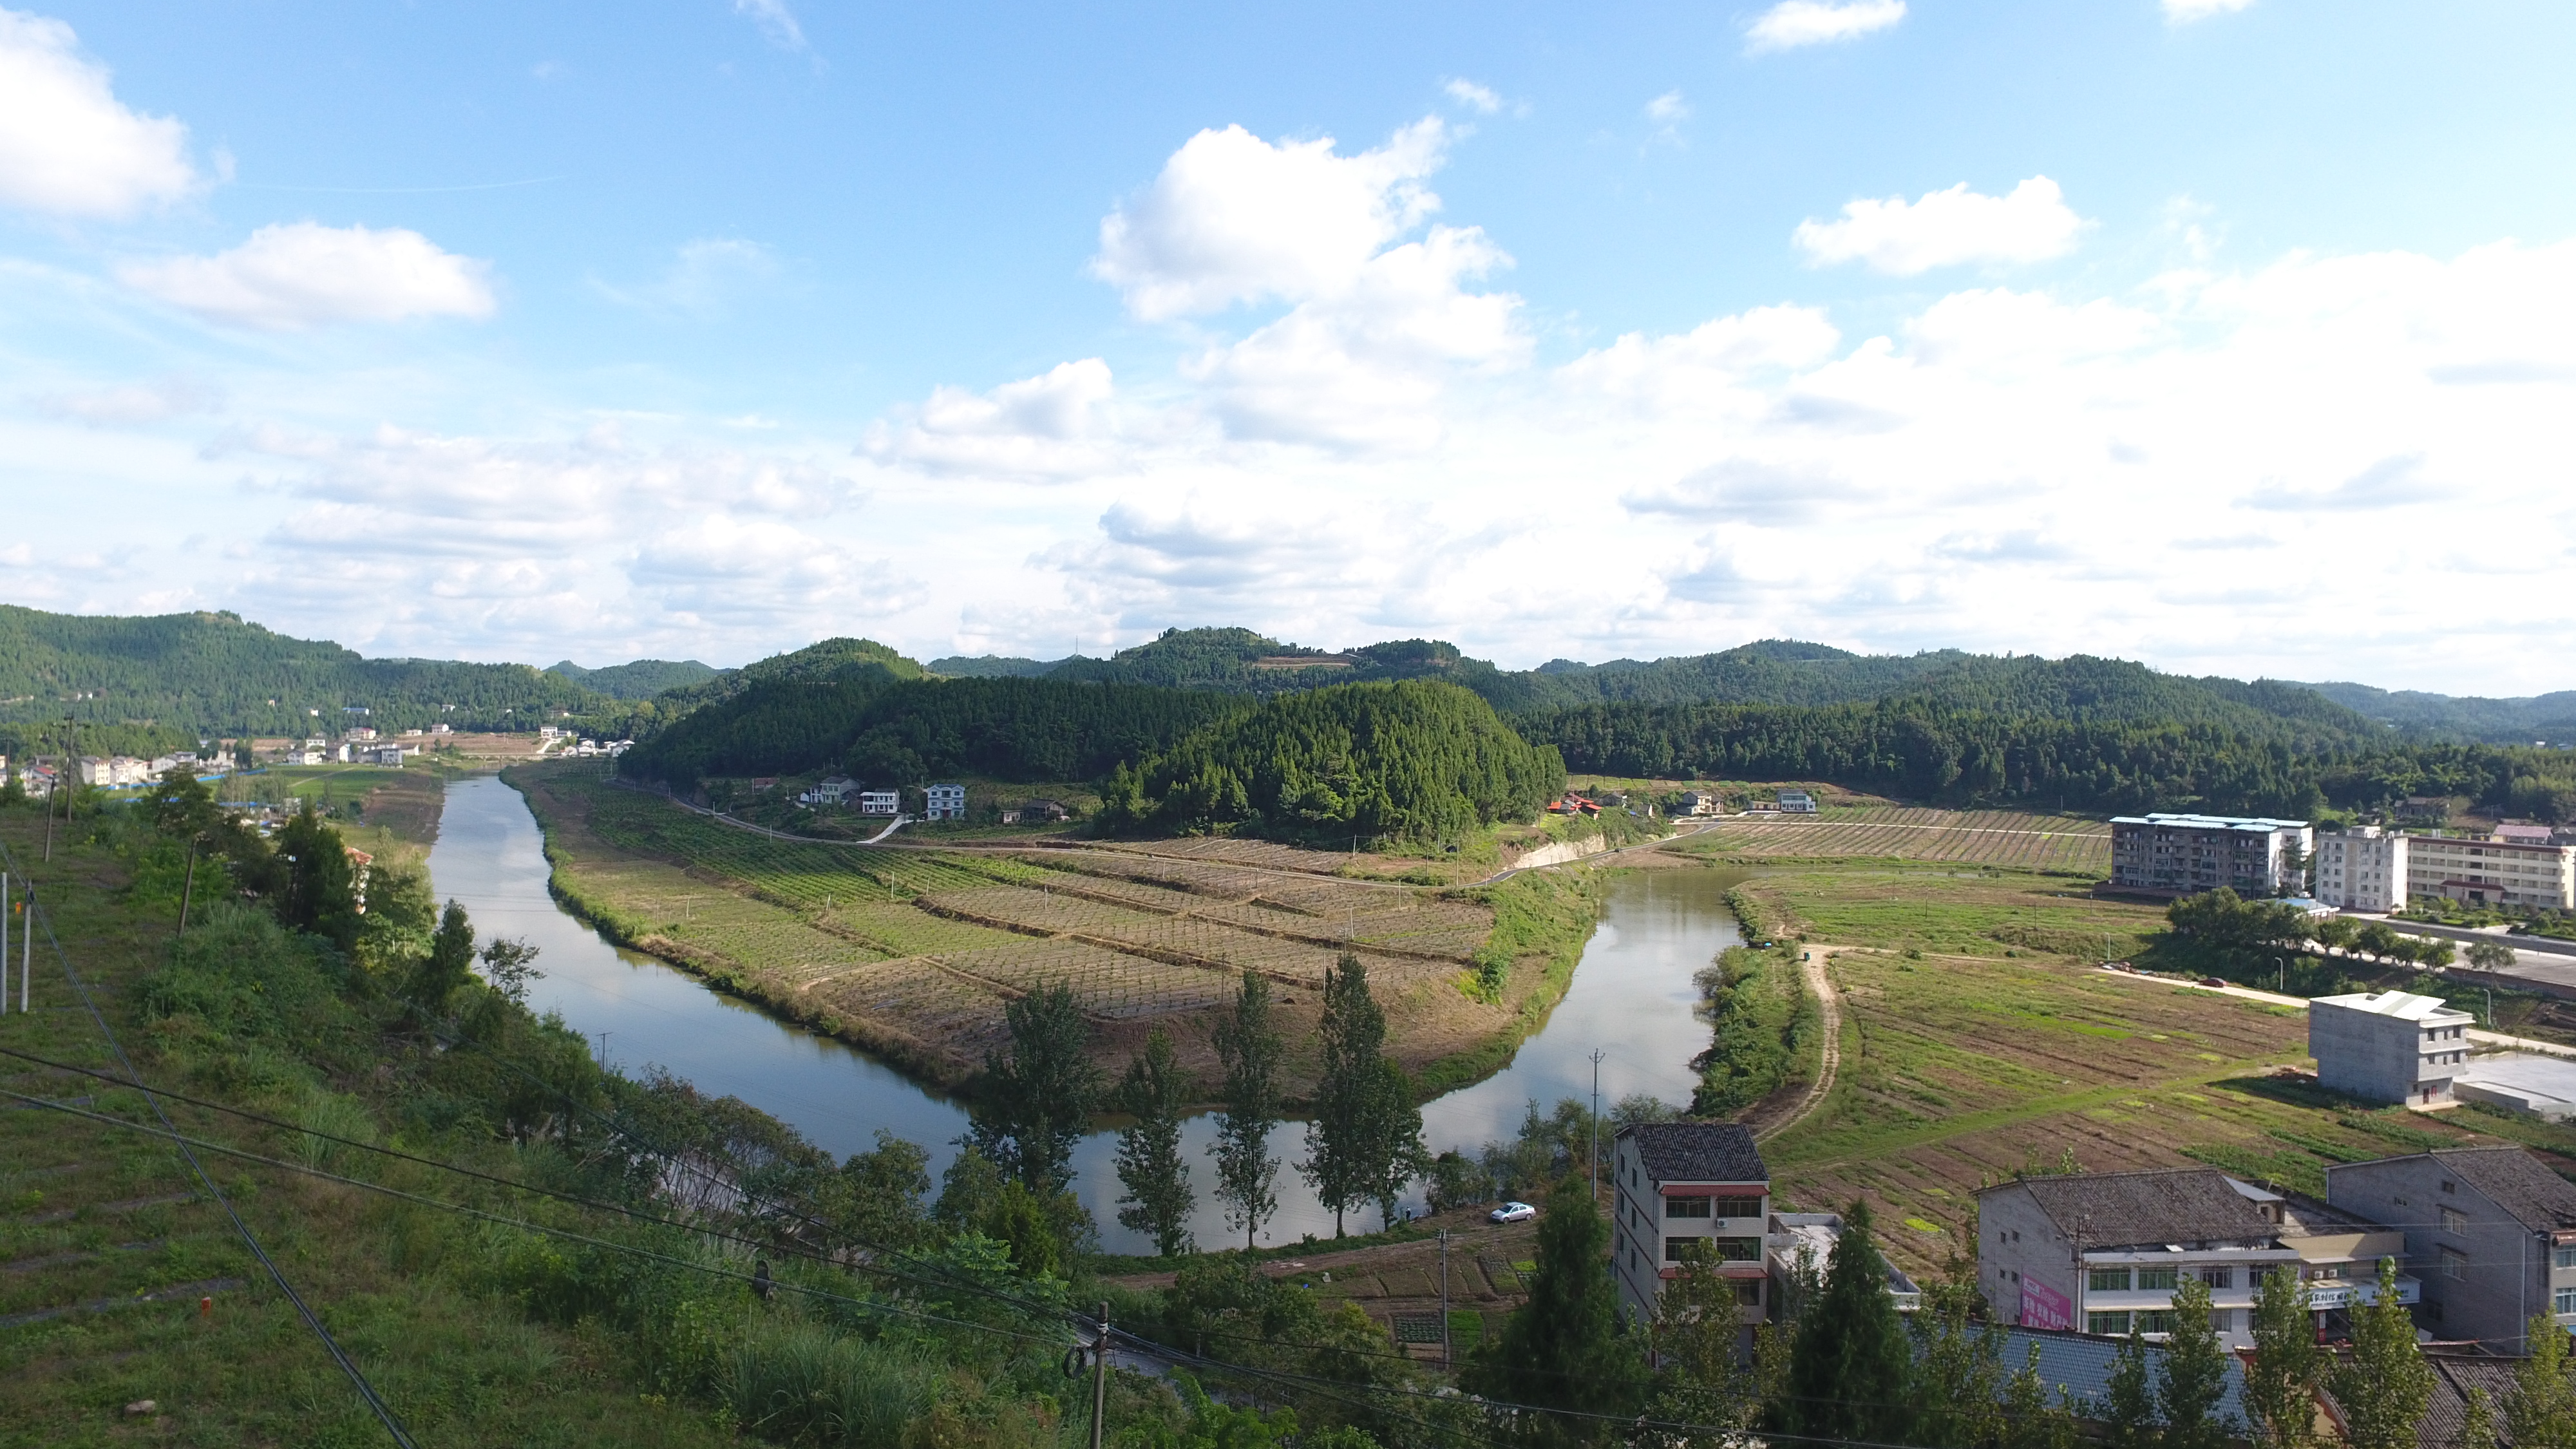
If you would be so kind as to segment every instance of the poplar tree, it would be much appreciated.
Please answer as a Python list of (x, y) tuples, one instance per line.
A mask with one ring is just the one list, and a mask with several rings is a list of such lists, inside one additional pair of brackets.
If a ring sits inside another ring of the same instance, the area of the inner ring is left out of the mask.
[(1608, 1228), (1583, 1181), (1569, 1176), (1551, 1192), (1540, 1221), (1527, 1303), (1506, 1320), (1502, 1332), (1479, 1348), (1464, 1379), (1471, 1393), (1575, 1414), (1521, 1414), (1515, 1423), (1523, 1439), (1550, 1447), (1592, 1443), (1615, 1437), (1626, 1427), (1617, 1419), (1635, 1413), (1641, 1402), (1646, 1371), (1641, 1351), (1623, 1334), (1614, 1285), (1607, 1270)]
[(2155, 1449), (2157, 1442), (2153, 1373), (2143, 1335), (2134, 1330), (2119, 1344), (2106, 1388), (2103, 1415), (2106, 1441), (2111, 1449)]
[(2082, 1435), (2075, 1413), (2061, 1399), (2052, 1402), (2041, 1369), (2040, 1345), (2035, 1341), (2030, 1344), (2024, 1365), (2006, 1381), (2002, 1397), (2003, 1434), (2000, 1440), (2001, 1449), (2074, 1449)]
[(1782, 1415), (1786, 1431), (1815, 1438), (1864, 1440), (1879, 1443), (1905, 1442), (1911, 1429), (1910, 1384), (1913, 1370), (1911, 1350), (1888, 1284), (1887, 1265), (1873, 1242), (1871, 1213), (1865, 1200), (1855, 1200), (1848, 1208), (1827, 1265), (1823, 1288), (1800, 1316)]
[(1919, 1415), (1913, 1442), (1935, 1449), (1984, 1449), (2001, 1441), (2005, 1426), (2001, 1417), (2005, 1380), (2001, 1364), (2001, 1336), (1969, 1322), (1976, 1295), (1972, 1284), (1949, 1283), (1928, 1289), (1912, 1325), (1920, 1347), (1915, 1370), (1915, 1398)]
[(1088, 1032), (1069, 986), (1060, 982), (1028, 993), (1005, 1006), (1009, 1053), (987, 1053), (985, 1103), (975, 1112), (970, 1133), (977, 1148), (1041, 1199), (1062, 1191), (1070, 1181), (1072, 1149), (1086, 1130), (1101, 1093), (1101, 1074), (1088, 1056)]
[(2495, 1417), (2489, 1398), (2482, 1388), (2473, 1388), (2468, 1391), (2461, 1430), (2454, 1449), (2498, 1449)]
[(1268, 1137), (1281, 1116), (1277, 1076), (1284, 1045), (1270, 1018), (1271, 996), (1267, 981), (1246, 969), (1234, 1011), (1216, 1026), (1212, 1040), (1224, 1071), (1224, 1110), (1218, 1115), (1216, 1140), (1210, 1149), (1217, 1165), (1216, 1197), (1225, 1205), (1227, 1224), (1245, 1230), (1247, 1251), (1253, 1247), (1259, 1225), (1277, 1212), (1275, 1178), (1279, 1163), (1268, 1151)]
[(2163, 1424), (2161, 1438), (2164, 1449), (2222, 1449), (2237, 1436), (2237, 1425), (2220, 1407), (2226, 1391), (2229, 1357), (2215, 1330), (2208, 1286), (2194, 1275), (2181, 1279), (2172, 1299), (2172, 1322), (2158, 1376), (2158, 1403)]
[(426, 957), (417, 964), (404, 985), (403, 995), (430, 1013), (442, 1012), (453, 995), (470, 979), (475, 955), (474, 932), (467, 914), (461, 905), (452, 899), (446, 904)]
[(2328, 1386), (2343, 1410), (2351, 1449), (2412, 1449), (2418, 1443), (2416, 1429), (2426, 1410), (2434, 1387), (2434, 1374), (2421, 1357), (2411, 1316), (2398, 1300), (2395, 1258), (2381, 1259), (2375, 1297), (2370, 1304), (2352, 1313), (2352, 1354), (2329, 1375)]
[(1121, 1133), (1115, 1168), (1126, 1194), (1119, 1199), (1118, 1221), (1126, 1228), (1151, 1235), (1163, 1257), (1179, 1256), (1192, 1248), (1187, 1223), (1196, 1198), (1189, 1184), (1189, 1170), (1180, 1153), (1181, 1113), (1189, 1095), (1189, 1083), (1179, 1069), (1169, 1034), (1159, 1024), (1150, 1030), (1144, 1052), (1132, 1059), (1114, 1098), (1115, 1107), (1135, 1118)]
[(2515, 1449), (2569, 1449), (2576, 1444), (2576, 1386), (2569, 1381), (2569, 1335), (2548, 1315), (2535, 1316), (2527, 1326), (2530, 1352), (2517, 1367), (2513, 1384), (2504, 1398), (2504, 1423)]
[(1420, 1142), (1420, 1117), (1404, 1072), (1384, 1056), (1385, 1017), (1370, 992), (1365, 965), (1355, 954), (1345, 953), (1328, 969), (1321, 1025), (1322, 1070), (1317, 1090), (1315, 1116), (1306, 1134), (1310, 1157), (1299, 1166), (1300, 1175), (1315, 1188), (1319, 1201), (1335, 1212), (1337, 1238), (1343, 1235), (1345, 1212), (1362, 1203), (1376, 1201), (1391, 1222), (1396, 1196), (1428, 1163)]
[(2305, 1449), (2313, 1437), (2316, 1394), (2326, 1361), (2316, 1344), (2308, 1290), (2291, 1269), (2277, 1266), (2261, 1283), (2252, 1317), (2253, 1354), (2246, 1368), (2244, 1396), (2254, 1432), (2265, 1449)]

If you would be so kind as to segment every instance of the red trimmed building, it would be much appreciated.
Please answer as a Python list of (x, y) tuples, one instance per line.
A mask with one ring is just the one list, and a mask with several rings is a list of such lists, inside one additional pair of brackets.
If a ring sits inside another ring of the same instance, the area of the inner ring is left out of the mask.
[(1623, 1309), (1633, 1322), (1652, 1319), (1664, 1282), (1677, 1275), (1683, 1251), (1695, 1240), (1708, 1240), (1725, 1276), (1736, 1281), (1745, 1332), (1766, 1320), (1769, 1304), (1765, 1242), (1770, 1206), (1768, 1175), (1749, 1130), (1740, 1124), (1672, 1122), (1630, 1125), (1616, 1133), (1612, 1170), (1615, 1185), (1613, 1267)]

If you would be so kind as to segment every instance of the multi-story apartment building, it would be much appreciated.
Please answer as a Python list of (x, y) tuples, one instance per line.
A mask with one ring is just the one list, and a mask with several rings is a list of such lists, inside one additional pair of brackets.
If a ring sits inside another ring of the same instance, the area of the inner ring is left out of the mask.
[(2462, 1072), (2468, 1049), (2465, 1032), (2476, 1020), (2471, 1014), (2448, 1006), (2441, 998), (2391, 991), (2314, 998), (2309, 1005), (2309, 1048), (2318, 1063), (2320, 1086), (2373, 1101), (2433, 1103), (2452, 1100), (2453, 1080)]
[(2303, 864), (2313, 853), (2314, 837), (2308, 822), (2159, 812), (2142, 816), (2113, 818), (2113, 888), (2150, 895), (2179, 896), (2227, 887), (2244, 896), (2266, 897), (2296, 893), (2305, 886)]
[(2468, 903), (2576, 910), (2576, 845), (2500, 839), (2491, 836), (2418, 834), (2407, 838), (2407, 896), (2445, 896)]
[(2402, 1230), (2408, 1259), (2422, 1276), (2425, 1326), (2444, 1340), (2477, 1340), (2503, 1353), (2526, 1354), (2528, 1321), (2544, 1314), (2563, 1327), (2576, 1328), (2576, 1187), (2518, 1146), (2447, 1149), (2375, 1161), (2327, 1165), (2327, 1198), (2334, 1207)]
[[(2297, 1202), (2206, 1168), (2025, 1178), (1979, 1191), (1979, 1284), (2001, 1321), (2021, 1327), (2155, 1337), (2170, 1333), (2173, 1293), (2187, 1277), (2208, 1287), (2218, 1336), (2231, 1348), (2251, 1345), (2251, 1311), (2264, 1276), (2281, 1269), (2311, 1281), (2311, 1308), (2323, 1315), (2374, 1299), (2376, 1259), (2402, 1251), (2402, 1236), (2321, 1204)], [(2416, 1302), (2421, 1285), (2401, 1277), (2400, 1301)]]
[(1748, 1353), (1752, 1327), (1766, 1321), (1766, 1234), (1769, 1224), (1768, 1174), (1747, 1127), (1737, 1123), (1636, 1123), (1617, 1132), (1611, 1173), (1615, 1184), (1613, 1266), (1623, 1312), (1635, 1323), (1652, 1319), (1665, 1281), (1677, 1273), (1681, 1259), (1693, 1243), (1705, 1241), (1720, 1264), (1720, 1275), (1735, 1281)]
[(967, 793), (965, 785), (933, 783), (925, 787), (925, 820), (961, 820), (965, 818)]
[(2383, 913), (2403, 908), (2408, 898), (2409, 835), (2382, 831), (2378, 826), (2364, 826), (2317, 835), (2311, 876), (2312, 894), (2320, 901), (2341, 910)]

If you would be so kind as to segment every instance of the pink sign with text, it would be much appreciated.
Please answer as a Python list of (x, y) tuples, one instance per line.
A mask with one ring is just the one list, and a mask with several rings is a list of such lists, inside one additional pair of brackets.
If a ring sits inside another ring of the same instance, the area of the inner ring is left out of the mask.
[(2025, 1276), (2022, 1281), (2020, 1324), (2025, 1327), (2044, 1329), (2064, 1330), (2073, 1328), (2071, 1301), (2044, 1284)]

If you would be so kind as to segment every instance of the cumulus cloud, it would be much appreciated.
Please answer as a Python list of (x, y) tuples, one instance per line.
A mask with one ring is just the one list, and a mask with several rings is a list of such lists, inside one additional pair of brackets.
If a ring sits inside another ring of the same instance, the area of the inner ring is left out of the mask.
[(1937, 267), (1971, 263), (2031, 263), (2066, 255), (2092, 223), (2076, 215), (2065, 203), (2059, 185), (2044, 175), (2022, 181), (2003, 198), (1974, 193), (1963, 183), (1908, 203), (1902, 196), (1846, 202), (1839, 221), (1803, 221), (1792, 237), (1814, 266), (1859, 261), (1882, 273), (1909, 277)]
[(115, 98), (107, 68), (81, 55), (73, 29), (58, 20), (0, 8), (0, 203), (61, 216), (116, 218), (196, 193), (205, 182), (188, 156), (186, 127), (176, 119), (139, 114)]
[(1498, 93), (1483, 85), (1461, 78), (1452, 78), (1444, 83), (1443, 90), (1453, 101), (1480, 114), (1492, 115), (1501, 108), (1502, 99)]
[(1115, 392), (1110, 368), (1099, 358), (1060, 363), (1046, 373), (1003, 385), (983, 394), (952, 387), (937, 388), (926, 402), (893, 420), (873, 424), (858, 451), (882, 463), (911, 466), (932, 474), (1044, 481), (1094, 474), (1117, 465), (1107, 437), (1113, 425), (1105, 414)]
[(2165, 18), (2171, 24), (2184, 24), (2222, 14), (2231, 13), (2250, 8), (2254, 0), (2162, 0), (2162, 7)]
[(1747, 29), (1747, 52), (1753, 54), (1849, 40), (1898, 25), (1908, 12), (1905, 0), (1783, 0), (1758, 16)]
[(496, 310), (487, 263), (446, 252), (414, 230), (337, 227), (301, 222), (260, 227), (243, 245), (210, 257), (189, 256), (127, 263), (117, 268), (120, 279), (135, 289), (215, 322), (287, 332), (336, 323), (381, 322), (445, 316), (482, 319)]
[(1120, 289), (1133, 315), (1148, 321), (1219, 311), (1239, 303), (1324, 296), (1351, 288), (1381, 249), (1438, 209), (1438, 199), (1421, 184), (1441, 163), (1450, 132), (1438, 118), (1427, 118), (1399, 132), (1383, 147), (1342, 157), (1332, 138), (1269, 144), (1238, 126), (1202, 131), (1179, 148), (1144, 194), (1103, 221), (1093, 273)]

